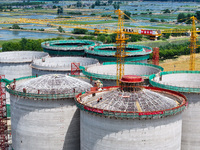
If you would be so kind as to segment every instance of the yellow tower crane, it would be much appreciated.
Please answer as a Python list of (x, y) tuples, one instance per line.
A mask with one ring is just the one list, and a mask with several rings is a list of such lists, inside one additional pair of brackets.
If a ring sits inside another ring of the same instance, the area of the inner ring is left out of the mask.
[(196, 63), (195, 59), (195, 56), (197, 45), (196, 46), (197, 38), (197, 33), (196, 29), (195, 22), (197, 19), (197, 18), (193, 16), (192, 18), (191, 16), (192, 22), (191, 36), (190, 41), (190, 61), (189, 70), (195, 70), (195, 61)]
[(196, 48), (199, 46), (195, 43), (197, 42), (197, 32), (200, 32), (200, 31), (197, 31), (196, 28), (195, 22), (197, 19), (197, 18), (193, 16), (189, 19), (192, 19), (192, 28), (190, 29), (175, 29), (163, 30), (162, 29), (161, 34), (166, 33), (184, 33), (189, 32), (191, 33), (190, 40), (190, 47), (189, 45), (190, 51), (190, 55), (189, 70), (195, 70), (195, 65), (196, 59), (195, 61)]
[(127, 39), (124, 33), (124, 24), (123, 19), (124, 19), (123, 17), (124, 13), (120, 10), (119, 9), (114, 12), (117, 14), (118, 14), (118, 26), (117, 30), (116, 45), (116, 49), (117, 47), (116, 51), (115, 56), (117, 60), (117, 68), (116, 72), (117, 78), (116, 83), (117, 81), (117, 85), (119, 85), (119, 79), (121, 79), (124, 74), (124, 58), (126, 57), (125, 48), (126, 41), (128, 38)]

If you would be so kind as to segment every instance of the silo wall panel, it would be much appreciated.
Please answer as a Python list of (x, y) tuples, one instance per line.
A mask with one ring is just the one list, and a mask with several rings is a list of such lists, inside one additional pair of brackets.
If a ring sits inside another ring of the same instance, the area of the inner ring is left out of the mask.
[(138, 120), (116, 119), (112, 119), (98, 116), (82, 111), (81, 112), (80, 130), (81, 132), (81, 150), (140, 150), (180, 150), (181, 146), (181, 134), (182, 122), (181, 118), (182, 118), (181, 114), (176, 115), (165, 118), (149, 120)]
[(26, 76), (31, 76), (32, 74), (32, 70), (30, 66), (29, 67), (30, 63), (0, 63), (0, 74), (6, 75), (5, 76), (5, 78), (11, 80), (15, 78), (18, 78)]
[[(5, 78), (9, 80), (13, 80), (14, 78), (18, 78), (26, 76), (31, 76), (32, 74), (32, 70), (30, 66), (29, 67), (30, 63), (0, 63), (0, 74), (5, 75)], [(6, 94), (6, 102), (9, 108), (10, 104), (10, 95), (7, 91)]]
[(58, 100), (37, 100), (22, 98), (11, 95), (11, 116), (12, 126), (11, 124), (12, 130), (12, 145), (14, 150), (80, 150), (80, 112), (76, 107), (72, 99)]
[(68, 74), (72, 72), (70, 71), (55, 71), (45, 70), (41, 70), (33, 68), (32, 69), (32, 74), (33, 76), (38, 75), (39, 76), (40, 75), (53, 74)]
[(134, 62), (144, 63), (147, 63), (147, 59), (143, 60), (137, 61)]
[[(116, 86), (117, 84), (116, 85), (116, 80), (103, 80), (99, 79), (102, 81), (104, 87), (111, 86)], [(149, 85), (149, 79), (148, 78), (144, 78), (144, 84), (142, 85)]]
[(103, 82), (103, 85), (104, 87), (109, 86), (116, 86), (116, 80), (103, 80), (99, 79)]
[(184, 150), (199, 150), (200, 148), (200, 126), (199, 128), (200, 122), (200, 96), (199, 94), (191, 93), (183, 93), (187, 98), (189, 103), (188, 107), (185, 112), (184, 110), (183, 116), (182, 133), (182, 138), (181, 149)]

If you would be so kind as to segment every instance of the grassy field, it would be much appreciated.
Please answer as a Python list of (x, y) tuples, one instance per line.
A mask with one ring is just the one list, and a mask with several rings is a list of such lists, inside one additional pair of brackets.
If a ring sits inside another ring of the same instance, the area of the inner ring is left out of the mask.
[[(161, 23), (157, 23), (157, 26), (149, 26), (151, 25), (145, 26), (138, 26), (130, 25), (125, 23), (124, 26), (127, 27), (137, 27), (151, 29), (190, 29), (193, 27), (190, 25), (181, 25), (171, 24)], [(117, 24), (116, 25), (117, 27)]]
[[(171, 59), (165, 60), (158, 65), (162, 66), (164, 69), (164, 71), (169, 71), (184, 70), (189, 70), (190, 56), (191, 55), (183, 55), (181, 56), (176, 59)], [(195, 69), (196, 70), (200, 71), (200, 54), (196, 54)]]
[(1, 17), (0, 20), (0, 22), (7, 21), (17, 21), (18, 19), (6, 17)]
[(113, 23), (117, 23), (117, 21), (107, 20), (108, 21), (101, 20), (103, 21), (90, 21), (92, 22), (87, 21), (83, 22), (85, 21), (63, 21), (58, 23), (60, 24), (64, 24), (68, 23), (77, 24), (85, 25), (89, 24), (87, 25), (96, 24), (100, 24)]
[[(176, 14), (154, 14), (154, 13), (151, 15), (147, 14), (145, 15), (133, 16), (131, 17), (133, 20), (138, 17), (145, 18), (142, 20), (156, 19), (176, 19), (178, 15)], [(147, 13), (151, 12), (149, 11), (150, 12), (145, 12)], [(148, 18), (150, 19), (145, 19)]]
[(189, 41), (189, 37), (176, 37), (169, 39), (162, 41), (164, 40), (153, 41), (147, 40), (149, 41), (134, 42), (129, 42), (130, 45), (131, 43), (134, 44), (139, 45), (143, 45), (152, 47), (156, 47), (163, 46), (169, 44), (182, 44)]
[(35, 10), (23, 10), (24, 13), (36, 13), (49, 14), (55, 14), (56, 16), (57, 12), (57, 9), (37, 9)]

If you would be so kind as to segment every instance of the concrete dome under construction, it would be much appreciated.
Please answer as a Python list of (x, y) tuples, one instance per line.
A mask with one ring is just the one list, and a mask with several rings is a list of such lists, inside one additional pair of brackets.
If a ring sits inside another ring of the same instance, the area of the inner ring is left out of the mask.
[(181, 137), (182, 117), (181, 113), (187, 105), (187, 100), (182, 94), (172, 91), (158, 88), (148, 87), (142, 87), (141, 85), (143, 80), (141, 77), (133, 76), (123, 76), (122, 78), (120, 87), (107, 87), (82, 94), (82, 93), (76, 96), (76, 103), (81, 112), (81, 119), (80, 123), (81, 131), (81, 150), (108, 150), (112, 149), (129, 150), (150, 150), (154, 149), (171, 150), (180, 150), (181, 144)]
[[(103, 44), (105, 45), (96, 46), (92, 49), (86, 49), (85, 52), (87, 56), (88, 57), (97, 59), (101, 62), (116, 62), (117, 60), (115, 56), (114, 56), (116, 52), (116, 45), (114, 44)], [(128, 44), (130, 45), (126, 45), (125, 52), (127, 52), (127, 56), (125, 58), (125, 62), (130, 61), (145, 63), (147, 63), (147, 58), (148, 60), (149, 56), (152, 52), (152, 48), (146, 46), (136, 45), (132, 45)]]
[[(116, 85), (116, 81), (117, 77), (116, 75), (117, 65), (115, 62), (105, 62), (101, 65), (99, 64), (95, 66), (82, 67), (81, 65), (80, 69), (82, 69), (83, 74), (89, 77), (94, 79), (98, 79), (102, 81), (104, 87), (107, 86), (112, 86)], [(145, 80), (145, 84), (148, 84), (148, 79), (150, 75), (158, 73), (161, 71), (163, 71), (163, 68), (162, 67), (150, 64), (141, 63), (131, 62), (127, 62), (123, 65), (125, 66), (124, 70), (124, 74), (127, 75), (136, 75), (143, 76), (143, 77)]]
[(50, 54), (48, 55), (55, 56), (84, 56), (85, 52), (85, 49), (87, 49), (92, 46), (92, 47), (96, 45), (96, 43), (92, 41), (86, 40), (56, 40), (54, 41), (48, 41), (41, 43), (41, 45), (45, 53), (46, 52)]
[(188, 109), (183, 113), (182, 135), (182, 137), (181, 150), (199, 150), (200, 148), (200, 131), (199, 127), (200, 113), (200, 71), (170, 71), (168, 72), (162, 72), (159, 74), (150, 76), (150, 82), (153, 86), (168, 89), (175, 91), (181, 92), (183, 94), (187, 97), (189, 105)]
[(82, 81), (66, 75), (56, 74), (51, 74), (38, 77), (26, 77), (18, 79), (11, 83), (7, 86), (7, 90), (11, 96), (11, 107), (12, 145), (14, 150), (22, 150), (20, 149), (29, 150), (37, 150), (41, 149), (46, 150), (75, 149), (77, 150), (81, 148), (79, 144), (80, 142), (80, 113), (75, 104), (74, 99), (75, 94), (81, 92), (89, 90), (92, 86), (89, 84)]
[[(38, 59), (34, 60), (32, 64), (31, 63), (32, 70), (32, 74), (33, 76), (37, 75), (54, 74), (71, 74), (72, 68), (74, 65), (78, 70), (79, 65), (83, 66), (87, 66), (95, 64), (99, 63), (98, 62), (98, 60), (90, 58), (76, 57), (52, 57), (50, 58)], [(76, 66), (77, 64), (78, 66)]]

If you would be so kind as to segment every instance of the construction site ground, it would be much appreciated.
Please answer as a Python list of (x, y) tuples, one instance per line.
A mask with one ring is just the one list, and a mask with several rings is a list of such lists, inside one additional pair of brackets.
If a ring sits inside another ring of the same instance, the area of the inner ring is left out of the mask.
[[(160, 66), (164, 68), (164, 71), (170, 71), (185, 70), (189, 70), (190, 55), (183, 55), (175, 59), (168, 59), (161, 62), (160, 60), (159, 64)], [(200, 54), (196, 54), (195, 70), (196, 70), (200, 71)]]

